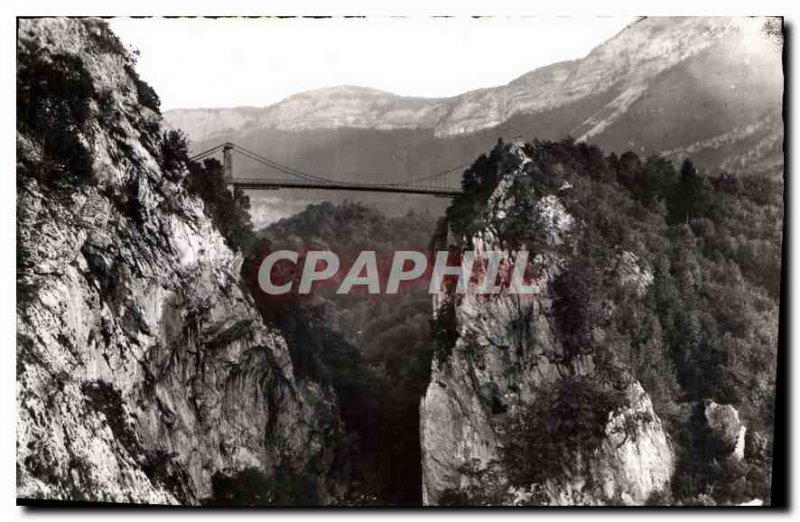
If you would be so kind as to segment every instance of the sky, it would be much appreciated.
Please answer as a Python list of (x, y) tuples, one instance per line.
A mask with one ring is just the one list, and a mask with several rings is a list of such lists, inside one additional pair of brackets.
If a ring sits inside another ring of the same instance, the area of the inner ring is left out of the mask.
[(594, 47), (613, 36), (633, 20), (629, 17), (540, 17), (442, 18), (424, 17), (392, 18), (388, 17), (315, 19), (239, 18), (212, 19), (116, 18), (110, 21), (111, 27), (125, 44), (139, 51), (137, 69), (141, 77), (155, 88), (162, 100), (162, 109), (250, 106), (267, 106), (299, 92), (340, 85), (355, 85), (376, 88), (406, 96), (437, 97), (454, 96), (473, 89), (502, 85), (531, 70), (559, 61), (583, 58)]

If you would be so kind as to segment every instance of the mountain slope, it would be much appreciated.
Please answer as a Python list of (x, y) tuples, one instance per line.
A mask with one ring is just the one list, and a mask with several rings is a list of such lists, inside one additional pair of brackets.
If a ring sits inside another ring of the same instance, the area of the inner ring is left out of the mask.
[[(620, 152), (632, 148), (643, 153), (712, 149), (707, 156), (700, 154), (700, 163), (708, 168), (722, 168), (716, 151), (721, 144), (740, 149), (743, 161), (727, 163), (724, 168), (745, 173), (755, 161), (774, 175), (779, 162), (782, 122), (777, 118), (782, 106), (780, 21), (761, 18), (647, 18), (637, 21), (580, 60), (550, 65), (533, 71), (501, 87), (482, 89), (447, 99), (425, 99), (405, 98), (365, 88), (341, 87), (298, 94), (267, 108), (203, 109), (170, 111), (165, 115), (170, 124), (188, 132), (199, 151), (226, 138), (242, 144), (281, 162), (339, 179), (350, 177), (374, 181), (398, 180), (463, 163), (491, 146), (498, 137), (561, 139), (567, 135), (596, 142), (608, 150)], [(362, 157), (374, 153), (386, 157), (387, 153), (412, 156), (411, 164), (386, 167), (388, 172), (375, 173), (374, 163)], [(758, 144), (740, 135), (764, 119), (770, 123), (761, 127)], [(374, 131), (372, 148), (355, 145), (363, 134), (357, 131)], [(749, 150), (756, 148), (756, 158), (748, 157)]]

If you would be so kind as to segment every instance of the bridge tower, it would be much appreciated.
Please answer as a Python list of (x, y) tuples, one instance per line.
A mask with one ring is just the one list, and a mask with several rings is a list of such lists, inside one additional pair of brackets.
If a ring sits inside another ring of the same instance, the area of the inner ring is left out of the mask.
[(226, 187), (232, 194), (234, 189), (233, 182), (233, 156), (232, 152), (234, 148), (233, 142), (226, 142), (223, 146), (223, 179), (226, 183)]

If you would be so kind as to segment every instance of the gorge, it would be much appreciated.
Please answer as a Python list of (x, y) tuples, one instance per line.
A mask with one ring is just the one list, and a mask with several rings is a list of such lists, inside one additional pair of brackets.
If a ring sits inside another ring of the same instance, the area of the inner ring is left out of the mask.
[[(721, 505), (770, 500), (783, 217), (782, 31), (774, 19), (641, 19), (584, 58), (539, 69), (505, 85), (443, 100), (409, 99), (355, 86), (298, 94), (272, 107), (160, 111), (157, 93), (137, 76), (134, 57), (100, 19), (20, 19), (17, 46), (17, 492), (20, 499), (194, 505)], [(445, 287), (431, 297), (425, 287), (380, 296), (338, 295), (334, 286), (301, 298), (278, 299), (259, 291), (259, 266), (271, 251), (530, 251), (537, 291), (533, 296), (504, 291), (483, 300)], [(226, 190), (219, 161), (192, 162), (189, 154), (224, 137), (309, 172), (337, 172), (341, 180), (388, 182), (465, 162), (462, 193), (438, 207), (421, 199), (384, 208), (380, 198), (314, 204), (261, 218), (258, 195)]]

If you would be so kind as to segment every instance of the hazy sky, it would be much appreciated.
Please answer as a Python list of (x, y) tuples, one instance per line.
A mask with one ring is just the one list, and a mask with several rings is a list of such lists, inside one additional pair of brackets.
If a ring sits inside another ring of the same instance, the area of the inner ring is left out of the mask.
[(619, 32), (632, 18), (606, 17), (555, 17), (433, 18), (414, 17), (410, 18), (328, 19), (140, 19), (118, 18), (111, 21), (111, 26), (124, 42), (140, 51), (137, 69), (142, 77), (156, 89), (162, 99), (162, 109), (205, 107), (260, 106), (269, 105), (297, 92), (338, 85), (357, 85), (378, 88), (401, 95), (435, 97), (456, 95), (469, 90), (503, 84), (535, 68), (555, 62), (583, 57), (595, 46)]

